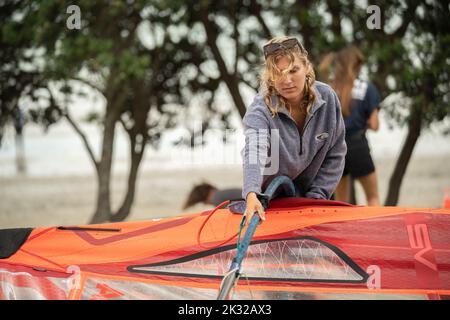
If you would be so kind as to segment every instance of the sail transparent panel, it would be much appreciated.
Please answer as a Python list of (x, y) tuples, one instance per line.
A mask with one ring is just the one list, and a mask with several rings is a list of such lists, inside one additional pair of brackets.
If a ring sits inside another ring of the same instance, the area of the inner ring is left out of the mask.
[[(250, 279), (296, 281), (344, 281), (357, 282), (364, 281), (365, 273), (342, 252), (338, 249), (323, 242), (308, 238), (309, 239), (294, 239), (270, 241), (251, 244), (242, 265), (241, 274)], [(206, 277), (204, 276), (218, 277), (223, 276), (228, 270), (232, 260), (236, 253), (236, 248), (220, 251), (216, 250), (209, 255), (200, 257), (194, 255), (185, 259), (161, 264), (133, 267), (130, 271), (158, 274), (194, 276)]]

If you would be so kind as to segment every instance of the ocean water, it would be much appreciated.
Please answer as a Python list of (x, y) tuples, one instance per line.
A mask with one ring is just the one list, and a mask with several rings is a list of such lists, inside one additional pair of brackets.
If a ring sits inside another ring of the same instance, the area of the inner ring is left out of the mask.
[[(46, 134), (40, 126), (30, 124), (25, 129), (24, 138), (27, 172), (28, 176), (49, 176), (82, 175), (92, 174), (94, 170), (93, 165), (80, 138), (65, 121), (54, 125)], [(241, 159), (240, 152), (244, 143), (242, 129), (237, 129), (225, 145), (213, 132), (203, 138), (209, 142), (205, 146), (192, 149), (175, 147), (170, 143), (179, 137), (180, 130), (174, 130), (166, 134), (161, 143), (160, 149), (147, 148), (140, 170), (167, 170), (185, 168), (196, 168), (229, 165), (241, 165)], [(406, 135), (406, 128), (390, 130), (381, 114), (380, 131), (367, 133), (373, 157), (378, 158), (397, 158)], [(446, 155), (450, 156), (450, 137), (441, 135), (437, 127), (423, 132), (414, 150), (413, 157), (432, 157)], [(2, 145), (0, 149), (0, 177), (12, 177), (17, 174), (15, 162), (16, 152), (13, 127), (6, 128)], [(115, 138), (113, 170), (117, 173), (126, 172), (129, 168), (127, 135), (119, 125)], [(81, 124), (97, 157), (100, 153), (101, 132), (98, 126), (90, 124)]]

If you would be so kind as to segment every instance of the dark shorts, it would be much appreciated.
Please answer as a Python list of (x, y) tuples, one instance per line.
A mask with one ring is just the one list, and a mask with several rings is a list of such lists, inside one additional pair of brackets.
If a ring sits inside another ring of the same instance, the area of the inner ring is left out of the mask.
[(369, 145), (364, 132), (358, 132), (346, 138), (347, 148), (347, 152), (345, 160), (345, 165), (343, 174), (344, 176), (349, 174), (353, 177), (356, 178), (368, 175), (375, 171), (375, 167), (371, 156), (370, 151)]

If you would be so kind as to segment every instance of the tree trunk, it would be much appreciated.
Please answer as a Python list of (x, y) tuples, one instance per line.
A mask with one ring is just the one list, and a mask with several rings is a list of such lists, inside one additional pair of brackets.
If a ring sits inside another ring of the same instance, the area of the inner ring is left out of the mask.
[(239, 88), (239, 83), (236, 77), (235, 76), (231, 76), (225, 78), (229, 91), (241, 117), (242, 118), (243, 118), (246, 112), (246, 107), (243, 99), (240, 93)]
[(15, 137), (16, 155), (16, 169), (18, 174), (26, 174), (26, 161), (25, 154), (24, 141), (24, 137), (22, 133), (20, 132), (21, 133), (16, 133)]
[(422, 119), (422, 115), (420, 110), (414, 110), (411, 118), (408, 123), (408, 133), (400, 154), (398, 158), (393, 172), (390, 179), (389, 183), (389, 187), (387, 195), (385, 202), (385, 206), (395, 206), (398, 202), (401, 184), (411, 157), (413, 151), (421, 132)]
[(110, 219), (110, 221), (115, 222), (123, 221), (129, 216), (134, 199), (135, 195), (137, 175), (140, 164), (144, 153), (145, 147), (145, 143), (143, 143), (141, 152), (135, 152), (134, 149), (135, 142), (131, 143), (130, 140), (131, 149), (130, 153), (131, 157), (130, 171), (129, 171), (127, 192), (121, 206), (118, 210)]
[(241, 117), (243, 118), (246, 111), (246, 107), (243, 99), (240, 93), (239, 86), (239, 80), (237, 74), (230, 74), (228, 71), (224, 58), (223, 58), (217, 45), (217, 39), (218, 35), (216, 31), (215, 25), (209, 20), (208, 16), (209, 12), (204, 7), (200, 11), (200, 17), (205, 29), (206, 34), (207, 38), (207, 43), (211, 50), (213, 54), (215, 60), (217, 64), (222, 78), (228, 88), (228, 89)]
[(250, 12), (256, 17), (261, 26), (265, 36), (268, 40), (272, 38), (272, 34), (265, 21), (261, 14), (262, 8), (261, 4), (258, 3), (257, 0), (251, 0), (249, 8), (250, 8)]
[(127, 184), (127, 191), (120, 207), (116, 213), (111, 216), (110, 221), (117, 222), (125, 220), (129, 216), (134, 201), (136, 190), (136, 182), (139, 168), (144, 154), (147, 141), (148, 129), (147, 120), (150, 109), (150, 105), (148, 102), (148, 97), (153, 91), (149, 84), (140, 82), (132, 86), (136, 89), (134, 101), (131, 104), (131, 112), (134, 122), (133, 126), (129, 129), (124, 120), (120, 119), (121, 124), (128, 135), (129, 141), (130, 167)]
[(105, 118), (103, 134), (103, 138), (101, 158), (98, 164), (97, 170), (98, 186), (96, 210), (90, 222), (92, 224), (101, 223), (107, 221), (111, 218), (110, 191), (110, 183), (112, 163), (115, 129), (117, 118), (113, 112), (108, 112), (108, 107)]

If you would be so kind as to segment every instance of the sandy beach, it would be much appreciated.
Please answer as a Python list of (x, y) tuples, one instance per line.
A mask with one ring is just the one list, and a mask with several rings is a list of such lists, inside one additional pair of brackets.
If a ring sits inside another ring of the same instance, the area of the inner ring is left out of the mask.
[[(86, 224), (95, 209), (96, 185), (95, 174), (90, 175), (77, 175), (32, 177), (22, 176), (0, 178), (0, 228), (27, 227)], [(204, 205), (197, 205), (182, 213), (181, 206), (191, 187), (202, 180), (216, 184), (219, 188), (238, 187), (242, 184), (242, 171), (239, 165), (224, 165), (205, 168), (168, 169), (160, 170), (144, 168), (138, 177), (137, 194), (132, 212), (128, 220), (142, 220), (202, 211), (211, 207)], [(445, 188), (450, 186), (450, 168), (449, 155), (412, 157), (401, 190), (399, 205), (410, 207), (441, 207)], [(378, 170), (380, 196), (383, 202), (386, 195), (389, 177), (394, 167), (394, 159), (375, 159)], [(113, 208), (118, 206), (125, 192), (126, 175), (122, 173), (114, 175), (112, 186), (112, 198)], [(360, 204), (364, 204), (365, 199), (361, 188), (357, 185), (357, 196)]]

